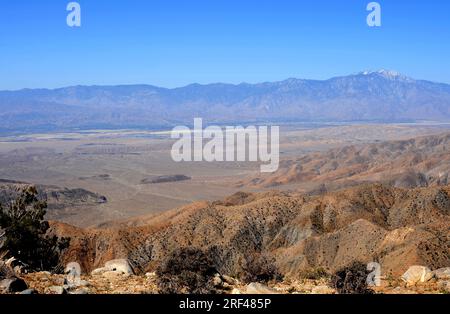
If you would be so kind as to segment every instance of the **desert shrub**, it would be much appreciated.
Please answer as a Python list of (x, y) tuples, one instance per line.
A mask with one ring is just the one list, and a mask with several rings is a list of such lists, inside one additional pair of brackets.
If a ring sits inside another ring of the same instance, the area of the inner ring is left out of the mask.
[(7, 205), (0, 205), (0, 228), (3, 234), (2, 245), (1, 250), (5, 252), (7, 257), (14, 257), (27, 269), (31, 271), (40, 271), (45, 270), (54, 271), (59, 268), (60, 255), (63, 250), (68, 247), (69, 239), (65, 238), (60, 239), (55, 236), (49, 236), (47, 233), (49, 226), (48, 222), (44, 220), (47, 206), (46, 202), (39, 200), (37, 190), (33, 187), (29, 187), (22, 190), (16, 200)]
[(245, 256), (241, 265), (242, 269), (239, 277), (243, 282), (248, 283), (255, 282), (266, 283), (273, 280), (277, 281), (283, 279), (275, 264), (275, 259), (265, 254), (259, 253), (253, 253)]
[(189, 248), (179, 248), (173, 251), (161, 264), (156, 270), (157, 278), (157, 282), (159, 293), (168, 294), (209, 294), (216, 293), (213, 282), (214, 275), (217, 273), (216, 267), (210, 257), (203, 251), (197, 248), (187, 247)]
[(316, 268), (310, 269), (300, 272), (299, 277), (303, 279), (317, 280), (325, 278), (329, 278), (330, 276), (326, 270), (322, 267), (318, 267)]
[(334, 273), (331, 279), (331, 286), (335, 288), (340, 294), (371, 294), (374, 292), (368, 286), (367, 282), (367, 278), (370, 273), (371, 272), (367, 270), (367, 266), (363, 263), (356, 261), (347, 266), (341, 269)]
[(240, 255), (236, 250), (230, 247), (224, 247), (219, 245), (214, 245), (210, 247), (204, 252), (212, 262), (217, 269), (220, 274), (225, 274), (231, 276), (237, 277), (238, 275), (239, 266), (238, 259)]

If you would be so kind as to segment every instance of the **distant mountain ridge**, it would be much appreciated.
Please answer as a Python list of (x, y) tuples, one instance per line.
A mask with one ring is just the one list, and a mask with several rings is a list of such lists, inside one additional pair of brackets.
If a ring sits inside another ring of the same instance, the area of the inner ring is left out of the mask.
[(77, 86), (55, 89), (27, 89), (16, 91), (0, 91), (0, 117), (3, 121), (0, 131), (24, 131), (81, 128), (150, 128), (171, 127), (178, 124), (192, 123), (193, 117), (202, 117), (209, 123), (280, 121), (291, 122), (307, 121), (412, 121), (421, 120), (450, 121), (450, 85), (410, 78), (393, 71), (382, 70), (363, 72), (347, 76), (337, 77), (322, 81), (291, 78), (283, 81), (254, 84), (243, 83), (236, 85), (219, 83), (206, 85), (194, 84), (179, 88), (170, 89), (147, 85), (95, 86)]

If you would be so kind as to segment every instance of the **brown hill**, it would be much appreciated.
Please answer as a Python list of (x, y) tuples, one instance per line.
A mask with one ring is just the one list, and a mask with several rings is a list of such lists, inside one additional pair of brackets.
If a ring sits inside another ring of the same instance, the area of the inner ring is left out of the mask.
[(283, 160), (278, 171), (269, 175), (254, 177), (238, 183), (241, 187), (264, 188), (287, 185), (318, 193), (326, 191), (359, 184), (366, 182), (380, 182), (395, 186), (405, 188), (448, 185), (449, 181), (450, 161), (450, 133), (440, 135), (423, 137), (407, 140), (395, 141), (359, 146), (349, 146), (324, 152), (309, 154), (296, 159)]
[(321, 266), (332, 271), (354, 260), (381, 262), (383, 274), (400, 275), (411, 265), (421, 264), (434, 268), (450, 266), (450, 187), (433, 187), (409, 189), (397, 188), (379, 184), (369, 184), (314, 196), (310, 196), (298, 193), (274, 192), (255, 194), (240, 193), (222, 201), (214, 202), (199, 202), (161, 214), (125, 221), (114, 227), (84, 230), (57, 223), (53, 224), (54, 233), (72, 237), (71, 248), (65, 257), (66, 261), (79, 261), (86, 270), (103, 265), (105, 261), (115, 258), (128, 258), (135, 270), (140, 273), (152, 269), (170, 252), (177, 247), (192, 246), (199, 247), (214, 254), (223, 272), (232, 275), (238, 274), (245, 259), (251, 254), (263, 254), (274, 257), (279, 268), (283, 274), (295, 277), (302, 271)]
[[(69, 218), (82, 211), (88, 212), (99, 205), (107, 202), (107, 198), (104, 196), (84, 189), (78, 188), (72, 189), (61, 187), (46, 185), (35, 185), (38, 192), (38, 198), (47, 202), (48, 208), (46, 216), (47, 219), (59, 219), (74, 220)], [(12, 200), (16, 199), (20, 192), (23, 188), (30, 185), (29, 183), (0, 179), (0, 204), (7, 204)]]

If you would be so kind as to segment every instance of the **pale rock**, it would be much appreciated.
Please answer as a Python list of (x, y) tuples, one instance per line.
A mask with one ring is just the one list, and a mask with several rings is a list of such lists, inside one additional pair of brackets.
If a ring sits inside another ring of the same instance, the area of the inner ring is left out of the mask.
[(414, 285), (418, 283), (423, 283), (427, 282), (433, 278), (433, 272), (428, 268), (424, 266), (411, 266), (403, 275), (401, 278), (404, 281), (409, 285)]
[(90, 290), (87, 288), (80, 288), (75, 290), (71, 292), (70, 293), (70, 294), (79, 295), (85, 295), (90, 293)]
[(49, 291), (54, 294), (60, 295), (67, 294), (66, 288), (65, 290), (63, 286), (52, 286), (48, 288)]
[(312, 289), (311, 294), (335, 294), (335, 290), (325, 285), (320, 285), (322, 286), (317, 286)]
[(227, 290), (231, 290), (233, 289), (233, 285), (228, 284), (227, 282), (223, 282), (222, 287), (223, 289)]
[(450, 281), (442, 281), (440, 282), (439, 283), (439, 288), (444, 291), (448, 293), (450, 293)]
[(434, 276), (438, 279), (450, 279), (450, 267), (445, 267), (447, 268), (442, 268), (438, 269), (433, 272)]
[(280, 292), (265, 285), (258, 283), (250, 283), (246, 288), (246, 294), (280, 294)]
[(77, 282), (78, 286), (85, 287), (87, 287), (91, 285), (90, 282), (89, 282), (85, 280), (81, 280)]
[(96, 276), (101, 275), (107, 271), (109, 270), (105, 267), (101, 267), (101, 268), (94, 269), (91, 273), (92, 276)]
[(223, 283), (223, 282), (220, 275), (219, 276), (218, 274), (214, 276), (213, 281), (213, 285), (216, 287), (222, 287)]
[(239, 284), (238, 280), (235, 279), (231, 277), (226, 275), (222, 275), (222, 277), (223, 281), (229, 284), (230, 285), (235, 285)]
[(242, 294), (240, 290), (236, 288), (234, 288), (231, 293), (232, 294)]
[(22, 270), (23, 270), (21, 266), (15, 266), (14, 268), (14, 272), (16, 275), (20, 275), (22, 274)]
[(1, 281), (0, 282), (0, 288), (2, 288), (8, 293), (14, 293), (23, 291), (27, 289), (28, 289), (28, 287), (24, 280), (20, 278), (14, 277), (12, 278), (5, 279)]
[(110, 271), (122, 272), (124, 274), (133, 275), (134, 273), (129, 263), (126, 259), (118, 259), (109, 261), (105, 264), (105, 268)]

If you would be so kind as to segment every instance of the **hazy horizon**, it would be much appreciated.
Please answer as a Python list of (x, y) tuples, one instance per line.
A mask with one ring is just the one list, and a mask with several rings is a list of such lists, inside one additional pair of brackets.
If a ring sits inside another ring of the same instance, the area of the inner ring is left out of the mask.
[(193, 83), (205, 84), (224, 82), (235, 84), (280, 81), (290, 77), (297, 77), (321, 80), (367, 69), (393, 69), (415, 78), (450, 84), (449, 41), (450, 21), (447, 15), (450, 9), (449, 1), (437, 0), (425, 3), (420, 1), (382, 1), (382, 27), (369, 27), (366, 22), (368, 0), (338, 1), (262, 1), (174, 1), (150, 1), (135, 0), (132, 5), (119, 1), (78, 1), (81, 7), (81, 27), (69, 27), (66, 23), (67, 3), (20, 1), (3, 3), (0, 15), (1, 76), (0, 90), (15, 90), (25, 88), (55, 88), (78, 85), (125, 85), (144, 83), (171, 88), (183, 86)]
[(224, 81), (217, 81), (205, 83), (193, 82), (184, 85), (176, 86), (165, 86), (144, 82), (139, 82), (123, 84), (115, 84), (111, 85), (107, 84), (86, 84), (66, 85), (54, 87), (36, 87), (32, 88), (28, 87), (24, 87), (16, 89), (0, 89), (0, 92), (14, 92), (26, 90), (55, 90), (76, 87), (109, 87), (132, 86), (147, 86), (170, 90), (184, 88), (197, 85), (203, 86), (216, 85), (228, 85), (232, 86), (247, 85), (255, 85), (285, 82), (291, 80), (299, 80), (312, 81), (325, 82), (333, 79), (359, 75), (364, 75), (364, 73), (368, 73), (372, 74), (386, 72), (396, 73), (398, 75), (403, 78), (409, 78), (418, 81), (422, 81), (450, 85), (450, 83), (440, 81), (429, 78), (420, 78), (412, 77), (404, 73), (389, 69), (383, 69), (371, 70), (364, 70), (357, 72), (337, 75), (322, 79), (317, 79), (305, 77), (288, 77), (284, 79), (272, 81), (266, 80), (258, 81), (254, 82), (242, 81), (236, 83)]

